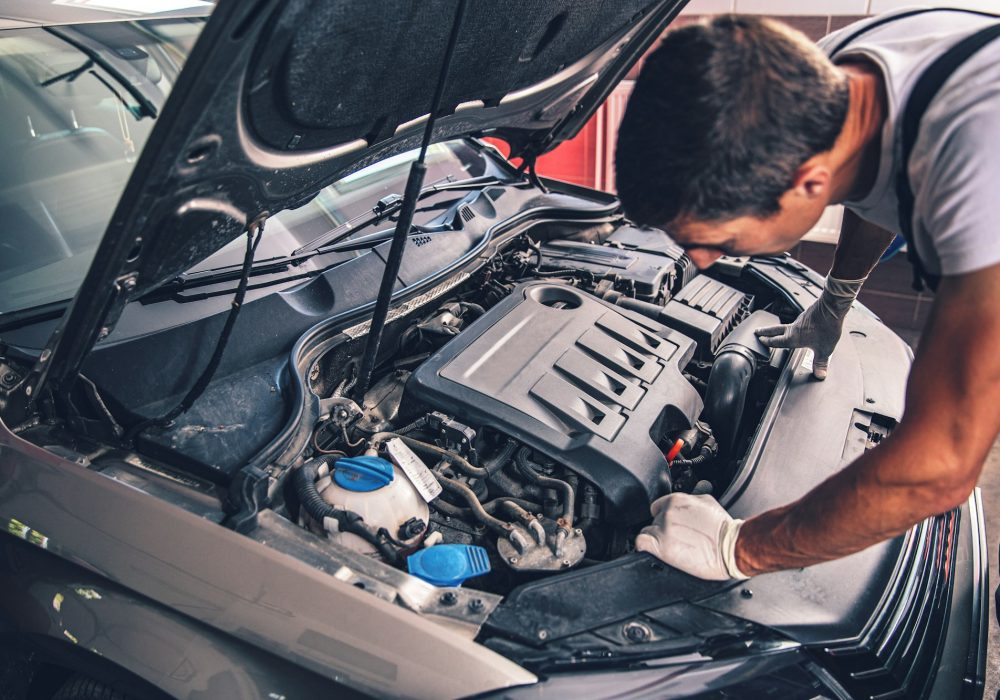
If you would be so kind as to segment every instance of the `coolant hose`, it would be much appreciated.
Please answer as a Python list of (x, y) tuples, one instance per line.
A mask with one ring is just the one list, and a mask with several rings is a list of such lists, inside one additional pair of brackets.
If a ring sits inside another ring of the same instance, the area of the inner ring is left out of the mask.
[(433, 444), (422, 441), (392, 432), (380, 432), (370, 438), (369, 443), (372, 448), (377, 450), (380, 444), (394, 438), (398, 439), (415, 451), (435, 455), (447, 461), (452, 465), (469, 475), (481, 478), (489, 477), (488, 469), (477, 467), (461, 456), (456, 453)]
[(334, 507), (324, 501), (316, 486), (318, 470), (325, 460), (317, 459), (305, 463), (293, 473), (293, 484), (301, 506), (312, 518), (322, 525), (327, 517), (335, 519), (342, 531), (357, 535), (376, 548), (382, 557), (391, 564), (399, 563), (399, 555), (395, 548), (387, 541), (387, 536), (365, 523), (362, 517), (356, 513)]
[(528, 480), (542, 487), (555, 489), (563, 492), (563, 513), (562, 518), (567, 529), (572, 528), (575, 506), (575, 492), (572, 486), (566, 481), (542, 475), (535, 468), (528, 458), (530, 454), (530, 448), (522, 447), (518, 452), (516, 458), (517, 467)]
[[(485, 525), (497, 535), (503, 537), (507, 537), (512, 526), (489, 514), (471, 489), (464, 484), (435, 472), (434, 475), (442, 486), (447, 490), (463, 498), (468, 504), (474, 517)], [(436, 508), (440, 504), (434, 503)]]

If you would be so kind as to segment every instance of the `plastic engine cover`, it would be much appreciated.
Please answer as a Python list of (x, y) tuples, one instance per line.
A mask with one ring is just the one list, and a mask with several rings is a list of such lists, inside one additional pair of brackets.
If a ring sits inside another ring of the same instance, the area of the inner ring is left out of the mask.
[(656, 322), (565, 285), (533, 281), (516, 287), (512, 294), (481, 317), (421, 365), (406, 384), (409, 396), (473, 425), (492, 427), (513, 437), (583, 475), (601, 489), (607, 501), (609, 519), (632, 524), (648, 517), (649, 502), (670, 489), (667, 463), (656, 441), (664, 431), (688, 427), (703, 409), (700, 397), (681, 372), (696, 348), (692, 340)]

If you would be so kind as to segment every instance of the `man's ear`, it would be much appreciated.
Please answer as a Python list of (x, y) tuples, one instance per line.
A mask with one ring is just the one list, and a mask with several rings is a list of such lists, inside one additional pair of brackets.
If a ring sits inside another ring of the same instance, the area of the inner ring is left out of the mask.
[(832, 176), (829, 166), (819, 158), (812, 158), (805, 163), (797, 170), (792, 188), (798, 195), (808, 199), (825, 198), (829, 197), (829, 191)]

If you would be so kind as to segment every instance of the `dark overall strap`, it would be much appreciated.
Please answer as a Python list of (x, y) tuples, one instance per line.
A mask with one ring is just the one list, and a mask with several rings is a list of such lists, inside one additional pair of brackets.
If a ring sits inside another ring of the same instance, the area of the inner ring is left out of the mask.
[(902, 111), (902, 123), (899, 135), (900, 143), (900, 161), (898, 167), (896, 190), (901, 233), (907, 244), (907, 256), (914, 270), (914, 290), (923, 291), (924, 283), (935, 291), (941, 278), (928, 273), (918, 254), (914, 243), (913, 228), (914, 195), (909, 182), (908, 169), (911, 153), (917, 139), (922, 118), (933, 99), (954, 71), (980, 49), (1000, 36), (1000, 22), (988, 26), (967, 36), (935, 60), (918, 78)]

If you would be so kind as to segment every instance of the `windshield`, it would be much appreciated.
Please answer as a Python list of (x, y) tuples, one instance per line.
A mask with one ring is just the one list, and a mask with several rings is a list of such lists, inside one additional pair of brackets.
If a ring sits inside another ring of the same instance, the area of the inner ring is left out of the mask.
[(80, 284), (154, 122), (153, 114), (160, 110), (204, 24), (203, 18), (85, 24), (69, 27), (15, 29), (0, 32), (0, 284), (0, 314), (71, 298)]
[[(70, 301), (81, 283), (158, 114), (204, 24), (204, 18), (123, 22), (0, 31), (0, 315)], [(377, 162), (326, 187), (307, 205), (272, 216), (256, 259), (280, 258), (367, 213), (383, 197), (402, 194), (414, 153), (406, 153)], [(428, 151), (426, 185), (500, 174), (482, 153), (467, 141), (434, 144)], [(246, 243), (239, 238), (191, 269), (192, 274), (242, 263)], [(423, 200), (415, 218), (417, 225), (435, 218), (443, 206), (467, 193), (443, 193)], [(310, 260), (295, 267), (297, 275), (309, 274), (361, 251)], [(356, 233), (363, 235), (375, 229), (361, 227)]]

